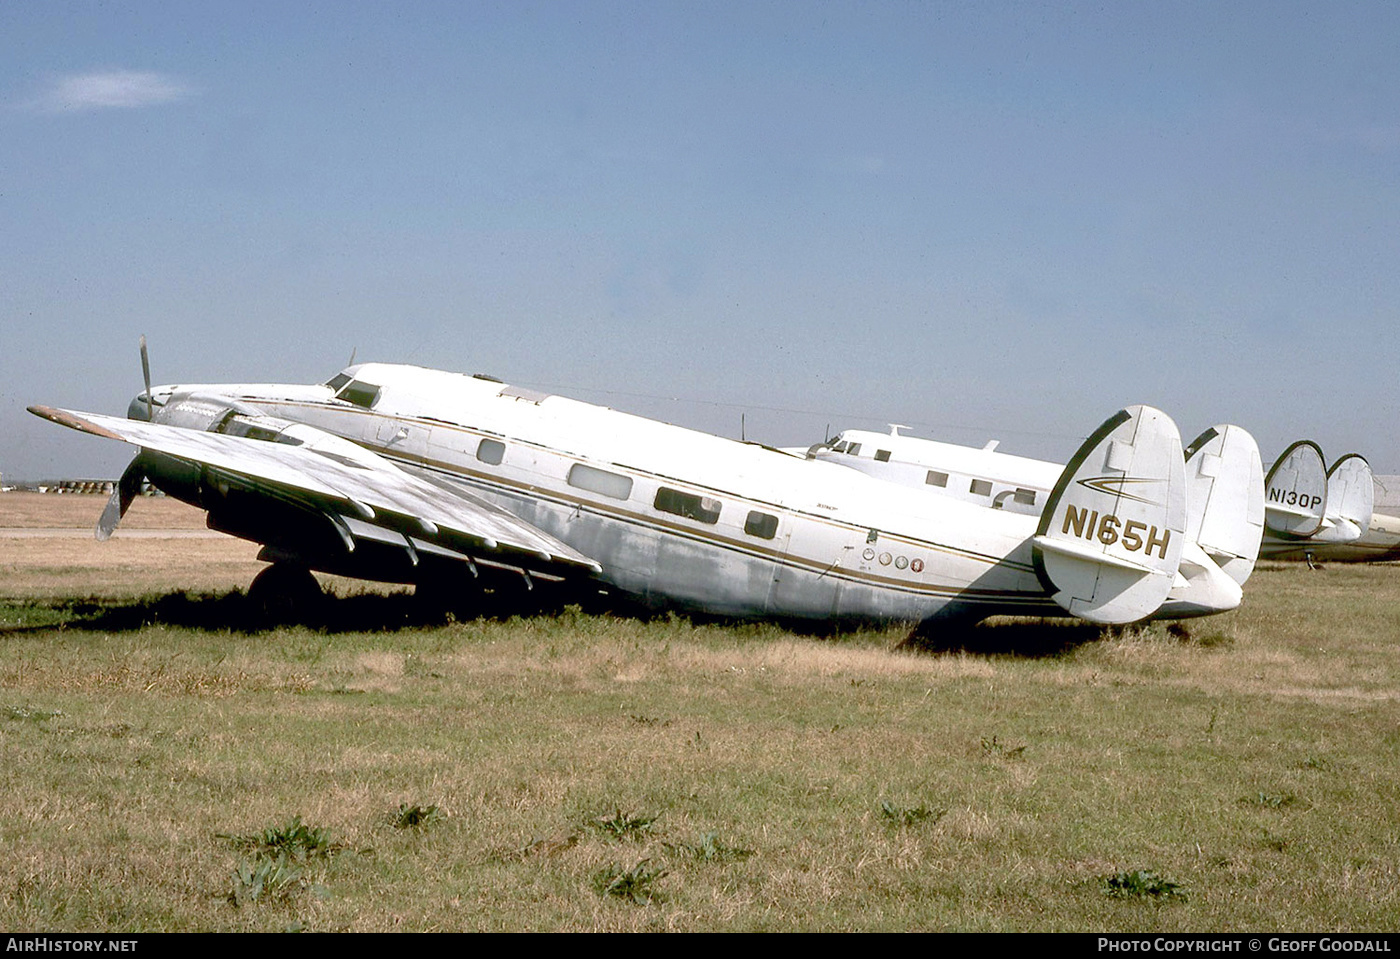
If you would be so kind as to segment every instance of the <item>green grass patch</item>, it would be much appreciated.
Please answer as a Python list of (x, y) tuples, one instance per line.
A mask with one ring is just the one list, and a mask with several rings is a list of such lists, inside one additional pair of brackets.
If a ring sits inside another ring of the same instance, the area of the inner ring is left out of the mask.
[(393, 818), (393, 825), (398, 829), (403, 830), (420, 829), (443, 818), (442, 814), (437, 805), (422, 806), (418, 804), (411, 804), (404, 803), (399, 806), (397, 812)]
[(931, 808), (923, 804), (913, 807), (898, 806), (888, 801), (882, 801), (880, 805), (880, 814), (885, 824), (901, 827), (909, 827), (936, 823), (948, 813), (946, 808)]
[(1126, 899), (1138, 898), (1160, 901), (1183, 900), (1187, 898), (1181, 885), (1166, 879), (1149, 870), (1139, 870), (1120, 872), (1110, 876), (1105, 876), (1100, 880), (1105, 894), (1113, 898)]
[(219, 833), (219, 838), (226, 840), (236, 848), (251, 851), (263, 856), (287, 858), (299, 860), (315, 857), (327, 857), (343, 848), (341, 844), (332, 840), (324, 828), (306, 826), (298, 815), (283, 826), (270, 827), (257, 834), (238, 836)]
[(659, 896), (658, 881), (668, 875), (666, 871), (652, 866), (648, 860), (642, 860), (628, 869), (611, 863), (595, 873), (593, 879), (594, 888), (602, 895), (622, 899), (637, 905), (647, 905)]

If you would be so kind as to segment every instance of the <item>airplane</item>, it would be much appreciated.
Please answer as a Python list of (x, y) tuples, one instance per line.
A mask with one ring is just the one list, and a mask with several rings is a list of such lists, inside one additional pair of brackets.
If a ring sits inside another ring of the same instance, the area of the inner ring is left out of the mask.
[[(1264, 479), (1264, 521), (1258, 557), (1285, 560), (1373, 562), (1400, 559), (1400, 518), (1372, 512), (1374, 485), (1370, 466), (1360, 454), (1348, 454), (1326, 469), (1320, 448), (1311, 441), (1298, 441), (1285, 450)], [(1058, 464), (997, 452), (998, 442), (993, 440), (981, 449), (902, 435), (896, 423), (888, 434), (863, 430), (846, 430), (807, 449), (807, 456), (845, 465), (872, 475), (998, 509), (1038, 514), (1061, 468)], [(1212, 554), (1242, 586), (1253, 565), (1239, 557), (1221, 562), (1223, 554), (1217, 548)], [(1257, 517), (1256, 496), (1247, 498)]]
[(1380, 562), (1400, 560), (1400, 517), (1373, 512), (1369, 526), (1359, 538), (1349, 543), (1318, 544), (1310, 547), (1300, 556), (1292, 554), (1280, 554), (1275, 558), (1286, 559), (1310, 559), (1315, 563), (1319, 561), (1362, 562)]
[[(832, 463), (911, 488), (993, 509), (1041, 516), (1064, 469), (1060, 464), (998, 452), (995, 439), (980, 449), (900, 434), (900, 426), (892, 423), (889, 434), (863, 430), (846, 430), (805, 450), (807, 458)], [(1188, 524), (1182, 576), (1165, 608), (1186, 600), (1193, 586), (1197, 597), (1206, 591), (1227, 592), (1231, 586), (1217, 574), (1218, 570), (1241, 588), (1253, 571), (1264, 528), (1264, 477), (1256, 443), (1248, 432), (1237, 426), (1219, 425), (1206, 431), (1184, 450), (1188, 479)]]
[(1313, 441), (1301, 440), (1290, 445), (1272, 467), (1266, 481), (1266, 533), (1260, 554), (1272, 559), (1306, 560), (1310, 565), (1323, 558), (1368, 561), (1389, 558), (1400, 553), (1400, 519), (1377, 516), (1374, 512), (1374, 482), (1371, 468), (1365, 458), (1354, 453), (1341, 457), (1326, 469), (1321, 448)]
[[(97, 524), (98, 539), (110, 536), (144, 482), (206, 511), (208, 526), (262, 544), (259, 557), (270, 563), (249, 590), (298, 599), (320, 594), (312, 570), (466, 596), (485, 586), (561, 583), (607, 588), (651, 606), (734, 616), (829, 622), (972, 622), (997, 614), (1074, 617), (1100, 625), (1221, 612), (1239, 605), (1240, 590), (1228, 577), (1197, 568), (1199, 545), (1188, 541), (1187, 479), (1179, 432), (1167, 414), (1144, 405), (1121, 409), (1095, 430), (1061, 471), (1038, 516), (937, 497), (833, 464), (511, 385), (491, 377), (372, 362), (349, 366), (322, 384), (168, 385), (152, 389), (143, 337), (144, 390), (131, 401), (125, 418), (34, 405), (30, 411), (52, 422), (139, 448)], [(1169, 603), (1187, 572), (1200, 587)]]

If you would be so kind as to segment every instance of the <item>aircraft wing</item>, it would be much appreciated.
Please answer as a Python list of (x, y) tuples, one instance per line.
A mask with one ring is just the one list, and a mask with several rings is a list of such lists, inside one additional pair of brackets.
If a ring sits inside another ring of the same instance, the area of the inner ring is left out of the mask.
[(300, 426), (298, 436), (313, 438), (297, 445), (40, 406), (29, 409), (38, 416), (80, 431), (124, 442), (201, 467), (217, 479), (232, 480), (249, 489), (324, 512), (350, 537), (367, 533), (378, 540), (398, 535), (406, 549), (442, 549), (479, 556), (484, 551), (535, 569), (543, 567), (560, 572), (602, 571), (597, 562), (505, 510), (457, 486), (435, 483), (403, 470), (388, 459), (323, 431)]

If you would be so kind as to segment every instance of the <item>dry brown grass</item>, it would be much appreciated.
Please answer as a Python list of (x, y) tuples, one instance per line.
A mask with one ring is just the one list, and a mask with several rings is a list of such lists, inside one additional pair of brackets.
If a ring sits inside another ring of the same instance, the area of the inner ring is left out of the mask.
[[(63, 628), (5, 625), (0, 639), (0, 927), (57, 929), (602, 930), (1390, 930), (1400, 921), (1394, 806), (1400, 794), (1399, 568), (1267, 566), (1250, 583), (1240, 611), (1188, 624), (1187, 636), (1156, 626), (1094, 641), (1095, 631), (1042, 623), (999, 623), (935, 652), (900, 649), (898, 630), (813, 640), (770, 625), (733, 627), (582, 615), (460, 622), (437, 627), (241, 632), (221, 619), (215, 602), (192, 624), (136, 615), (92, 621), (55, 602)], [(182, 539), (139, 540), (21, 540), (0, 538), (5, 557), (26, 554), (0, 596), (110, 593), (124, 609), (135, 581), (168, 592), (205, 573), (242, 588), (258, 564), (198, 570)], [(310, 866), (293, 895), (236, 907), (227, 900), (242, 853), (220, 835), (252, 835), (296, 817), (328, 831), (344, 850)], [(1102, 876), (1144, 868), (1184, 885), (1189, 897), (1168, 903), (1111, 899), (1099, 887)], [(594, 876), (646, 860), (667, 872), (646, 906), (600, 894)], [(444, 817), (420, 831), (394, 828), (393, 811), (417, 803), (438, 805)], [(646, 834), (611, 838), (596, 822), (620, 814), (659, 817)], [(752, 856), (706, 862), (685, 851), (709, 835)], [(941, 810), (939, 817), (900, 825), (881, 813), (885, 807)], [(73, 497), (86, 528), (101, 499)], [(204, 540), (223, 549), (255, 550), (237, 541)], [(12, 617), (50, 606), (12, 603)]]
[[(245, 589), (266, 564), (256, 560), (259, 545), (207, 529), (204, 512), (168, 497), (137, 497), (112, 539), (99, 543), (92, 532), (107, 500), (105, 496), (86, 494), (51, 494), (0, 492), (0, 596), (15, 598), (87, 597), (128, 598), (157, 593), (186, 591), (204, 593)], [(322, 575), (323, 585), (342, 596), (374, 588), (360, 582)]]
[[(91, 494), (45, 494), (26, 492), (0, 492), (0, 528), (71, 528), (92, 529), (106, 504), (107, 496)], [(204, 512), (170, 497), (137, 497), (122, 521), (122, 529), (205, 529)]]

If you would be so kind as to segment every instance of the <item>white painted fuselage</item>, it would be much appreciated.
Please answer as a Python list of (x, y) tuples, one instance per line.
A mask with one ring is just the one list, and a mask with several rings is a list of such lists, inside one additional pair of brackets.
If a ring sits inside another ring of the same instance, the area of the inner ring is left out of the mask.
[(199, 393), (235, 400), (266, 415), (313, 426), (361, 445), (409, 469), (470, 490), (599, 562), (603, 583), (647, 603), (716, 613), (834, 620), (920, 621), (941, 613), (979, 618), (999, 613), (1062, 615), (1032, 568), (1035, 517), (928, 495), (840, 467), (560, 397), (513, 388), (492, 379), (396, 365), (366, 364), (349, 369), (325, 386), (235, 385), (163, 387), (153, 391), (163, 405)]

